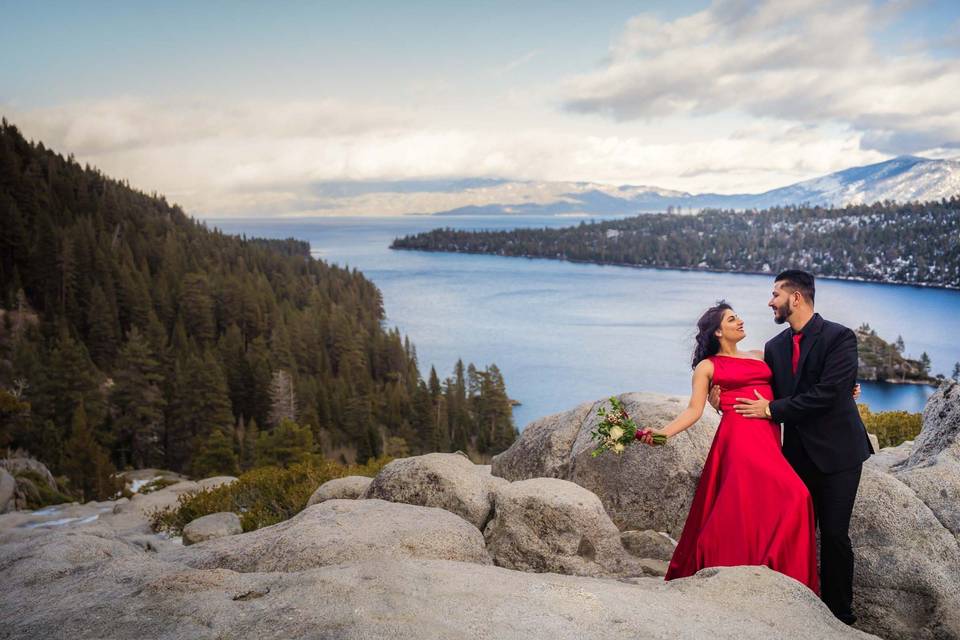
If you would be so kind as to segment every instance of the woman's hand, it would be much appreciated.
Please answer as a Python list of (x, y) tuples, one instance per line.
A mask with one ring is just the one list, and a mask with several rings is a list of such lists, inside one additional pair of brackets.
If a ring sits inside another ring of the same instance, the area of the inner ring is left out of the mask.
[(656, 434), (660, 434), (667, 438), (669, 438), (665, 432), (647, 428), (637, 430), (635, 438), (643, 443), (652, 446), (656, 446), (652, 437)]
[(853, 396), (854, 400), (858, 400), (861, 394), (861, 385), (858, 383), (856, 383), (853, 392)]

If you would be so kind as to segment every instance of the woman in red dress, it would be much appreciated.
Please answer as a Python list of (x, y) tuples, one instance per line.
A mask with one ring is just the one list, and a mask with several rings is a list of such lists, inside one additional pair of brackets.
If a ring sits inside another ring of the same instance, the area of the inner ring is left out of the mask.
[(669, 438), (692, 426), (702, 416), (711, 384), (721, 388), (720, 403), (723, 415), (707, 457), (683, 531), (666, 574), (666, 580), (691, 576), (704, 567), (744, 565), (764, 565), (802, 582), (819, 595), (813, 502), (805, 485), (782, 454), (779, 426), (768, 420), (748, 419), (731, 410), (737, 398), (773, 397), (770, 385), (772, 374), (760, 351), (739, 351), (736, 346), (745, 336), (743, 322), (724, 301), (705, 312), (698, 323), (697, 345), (694, 352), (692, 394), (688, 407), (675, 419), (660, 430), (639, 430), (637, 438), (652, 445), (651, 433), (663, 433)]

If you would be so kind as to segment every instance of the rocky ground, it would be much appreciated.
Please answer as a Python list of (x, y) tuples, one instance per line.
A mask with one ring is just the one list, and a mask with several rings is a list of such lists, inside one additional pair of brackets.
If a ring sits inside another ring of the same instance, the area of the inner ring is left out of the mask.
[[(66, 505), (33, 512), (16, 511), (0, 516), (0, 638), (588, 638), (867, 638), (960, 638), (960, 386), (948, 383), (931, 398), (924, 415), (924, 430), (915, 442), (880, 451), (865, 468), (851, 533), (857, 556), (856, 610), (859, 630), (845, 626), (802, 584), (761, 566), (707, 569), (690, 578), (666, 582), (662, 578), (717, 423), (712, 416), (663, 448), (634, 447), (620, 460), (589, 457), (589, 432), (595, 419), (595, 402), (536, 421), (490, 466), (477, 466), (459, 454), (431, 454), (393, 461), (375, 478), (344, 478), (321, 485), (305, 510), (286, 522), (241, 535), (233, 514), (209, 515), (190, 524), (181, 543), (150, 532), (146, 516), (155, 507), (174, 504), (181, 493), (232, 479), (186, 481), (128, 500)], [(665, 423), (679, 409), (681, 400), (648, 394), (623, 394), (629, 413), (645, 424)]]

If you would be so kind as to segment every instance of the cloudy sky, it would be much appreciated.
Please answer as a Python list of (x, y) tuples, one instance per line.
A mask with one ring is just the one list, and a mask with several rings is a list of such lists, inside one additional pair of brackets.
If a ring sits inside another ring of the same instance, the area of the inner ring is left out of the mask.
[(903, 153), (950, 158), (960, 155), (960, 8), (956, 0), (898, 1), (743, 0), (644, 2), (213, 2), (0, 2), (0, 112), (30, 136), (148, 191), (160, 191), (198, 217), (344, 213), (329, 206), (331, 185), (485, 177), (646, 185), (696, 192), (757, 192)]

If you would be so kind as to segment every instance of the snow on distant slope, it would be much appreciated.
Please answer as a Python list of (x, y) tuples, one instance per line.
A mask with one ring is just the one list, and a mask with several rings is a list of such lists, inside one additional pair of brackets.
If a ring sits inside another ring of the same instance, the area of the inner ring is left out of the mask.
[(330, 214), (373, 215), (417, 214), (450, 215), (484, 214), (609, 215), (664, 211), (671, 207), (690, 212), (706, 208), (750, 209), (792, 204), (831, 205), (857, 204), (888, 200), (902, 201), (933, 200), (960, 195), (960, 160), (927, 159), (913, 156), (902, 156), (883, 162), (849, 169), (758, 194), (694, 194), (651, 186), (613, 185), (587, 182), (529, 181), (483, 178), (468, 178), (456, 180), (419, 180), (380, 182), (352, 182), (320, 183), (315, 186), (316, 208)]
[(935, 200), (960, 194), (960, 161), (928, 159), (911, 156), (901, 156), (885, 162), (845, 170), (757, 195), (758, 203), (751, 206), (772, 206), (778, 204), (799, 204), (804, 202), (825, 205), (868, 204), (879, 201), (890, 200), (902, 202)]
[(551, 214), (580, 212), (600, 214), (611, 213), (635, 213), (666, 210), (668, 206), (694, 210), (713, 207), (737, 209), (762, 208), (781, 205), (802, 204), (836, 206), (891, 200), (903, 202), (933, 200), (960, 195), (960, 161), (903, 156), (884, 162), (848, 169), (759, 194), (692, 194), (649, 187), (627, 185), (618, 187), (589, 183), (511, 182), (510, 194), (518, 197), (510, 202), (488, 197), (481, 207), (471, 204), (438, 213), (445, 215), (473, 213), (536, 213)]

